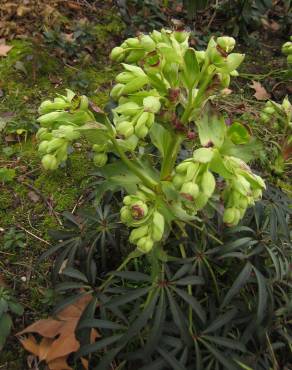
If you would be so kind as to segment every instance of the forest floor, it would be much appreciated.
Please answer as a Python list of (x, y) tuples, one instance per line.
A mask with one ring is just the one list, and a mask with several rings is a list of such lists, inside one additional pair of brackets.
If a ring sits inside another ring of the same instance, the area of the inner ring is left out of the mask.
[[(40, 8), (38, 0), (32, 5), (9, 6), (10, 2), (1, 2), (0, 48), (5, 43), (12, 47), (6, 55), (0, 56), (0, 130), (2, 134), (0, 145), (0, 166), (11, 169), (11, 178), (0, 183), (0, 286), (7, 286), (15, 291), (15, 295), (25, 308), (23, 316), (14, 320), (13, 335), (33, 321), (47, 315), (54, 302), (54, 295), (50, 283), (50, 262), (37, 264), (38, 257), (52, 244), (48, 231), (62, 227), (62, 212), (67, 211), (74, 211), (86, 202), (90, 191), (88, 175), (94, 171), (89, 149), (83, 142), (76, 143), (68, 168), (61, 168), (51, 174), (46, 173), (41, 169), (40, 162), (36, 149), (37, 109), (43, 99), (52, 97), (57, 93), (63, 93), (66, 87), (79, 93), (88, 95), (92, 101), (102, 107), (106, 102), (117, 67), (110, 64), (108, 57), (110, 50), (123, 39), (126, 27), (115, 9), (108, 3), (100, 1), (101, 6), (93, 7), (88, 3), (56, 1), (44, 2)], [(284, 69), (286, 62), (280, 51), (281, 45), (285, 40), (276, 36), (258, 40), (256, 46), (245, 47), (239, 46), (239, 50), (246, 52), (246, 59), (241, 69), (242, 77), (236, 80), (231, 87), (233, 94), (220, 103), (220, 109), (227, 111), (231, 118), (238, 116), (245, 119), (255, 133), (259, 135), (264, 143), (269, 144), (269, 136), (263, 135), (263, 130), (254, 123), (265, 102), (254, 98), (255, 90), (251, 88), (252, 80), (259, 81), (275, 101), (281, 101), (291, 91), (274, 71)], [(26, 355), (15, 338), (11, 336), (6, 347), (0, 354), (0, 369), (7, 370), (26, 369)], [(285, 187), (287, 191), (292, 191), (284, 177), (276, 180)], [(16, 243), (19, 239), (24, 243)], [(6, 242), (13, 239), (13, 243)]]

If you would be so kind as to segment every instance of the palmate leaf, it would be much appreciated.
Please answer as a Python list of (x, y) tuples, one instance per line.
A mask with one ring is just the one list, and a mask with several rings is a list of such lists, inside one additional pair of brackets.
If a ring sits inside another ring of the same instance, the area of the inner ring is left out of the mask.
[(160, 296), (159, 302), (157, 307), (156, 310), (152, 328), (150, 333), (147, 339), (147, 341), (143, 349), (143, 355), (146, 359), (149, 356), (156, 350), (162, 334), (166, 315), (166, 309), (165, 294), (164, 290), (162, 290)]
[(132, 323), (127, 331), (127, 332), (122, 338), (122, 342), (128, 342), (133, 337), (138, 334), (139, 331), (145, 326), (149, 319), (152, 315), (156, 305), (158, 297), (159, 297), (158, 292), (159, 291), (156, 291), (150, 302), (145, 306), (143, 310), (139, 315), (136, 320)]
[(201, 285), (205, 284), (205, 280), (200, 276), (187, 276), (173, 282), (174, 283), (177, 285), (183, 285), (181, 286), (192, 285)]
[(185, 316), (182, 312), (179, 306), (173, 297), (169, 289), (167, 288), (166, 290), (172, 316), (173, 320), (178, 328), (181, 334), (181, 337), (183, 340), (187, 345), (191, 345), (193, 341), (190, 335), (186, 322)]
[(184, 301), (190, 305), (193, 310), (197, 315), (204, 324), (206, 321), (206, 315), (202, 307), (195, 297), (190, 295), (185, 291), (176, 287), (172, 287), (172, 288)]
[(121, 296), (115, 297), (109, 300), (104, 306), (106, 307), (110, 307), (110, 308), (123, 305), (139, 298), (143, 296), (148, 293), (151, 288), (150, 286), (142, 288), (131, 290), (128, 294), (124, 294)]
[(248, 280), (250, 276), (252, 270), (252, 266), (248, 261), (234, 282), (224, 298), (221, 307), (222, 308), (227, 305), (246, 283)]
[(253, 265), (253, 269), (255, 273), (258, 285), (258, 293), (257, 312), (257, 318), (259, 323), (263, 321), (264, 317), (264, 313), (266, 309), (267, 305), (267, 286), (266, 281), (264, 277), (258, 269), (256, 269)]
[(225, 354), (224, 354), (218, 350), (212, 345), (210, 344), (206, 341), (202, 339), (198, 339), (210, 353), (224, 366), (224, 370), (238, 370), (241, 368), (229, 357), (231, 356), (226, 357)]
[(181, 363), (176, 359), (174, 355), (173, 355), (169, 352), (164, 351), (163, 349), (158, 347), (158, 351), (163, 358), (164, 358), (168, 365), (169, 366), (174, 370), (186, 370), (182, 363)]
[(237, 313), (237, 309), (235, 308), (234, 308), (221, 315), (220, 315), (205, 329), (203, 333), (206, 334), (214, 332), (221, 328), (227, 324), (235, 317)]

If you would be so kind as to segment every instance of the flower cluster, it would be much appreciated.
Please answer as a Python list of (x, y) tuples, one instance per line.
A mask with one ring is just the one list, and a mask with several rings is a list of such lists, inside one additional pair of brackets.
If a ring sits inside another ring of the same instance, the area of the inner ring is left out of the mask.
[[(129, 239), (142, 253), (148, 253), (157, 243), (161, 242), (171, 228), (171, 222), (191, 219), (211, 201), (224, 203), (223, 221), (230, 226), (236, 225), (244, 215), (246, 209), (260, 197), (265, 185), (261, 178), (255, 175), (241, 158), (243, 147), (250, 139), (249, 131), (239, 122), (227, 127), (223, 118), (212, 113), (208, 102), (230, 85), (230, 77), (238, 75), (237, 69), (243, 60), (245, 55), (232, 52), (235, 46), (235, 39), (225, 36), (210, 39), (206, 50), (196, 50), (188, 45), (189, 33), (181, 31), (163, 30), (128, 39), (112, 50), (111, 59), (121, 63), (123, 71), (116, 76), (116, 83), (110, 93), (114, 103), (111, 119), (99, 109), (94, 108), (85, 96), (79, 97), (69, 89), (66, 96), (59, 96), (52, 101), (44, 101), (40, 107), (40, 116), (38, 120), (41, 126), (37, 136), (40, 142), (39, 151), (43, 157), (42, 162), (45, 169), (56, 169), (67, 157), (68, 145), (83, 134), (93, 145), (95, 166), (102, 167), (109, 161), (123, 161), (123, 166), (107, 166), (115, 184), (122, 178), (128, 194), (123, 200), (120, 220), (132, 229)], [(195, 150), (192, 157), (177, 163), (177, 158), (184, 140), (192, 141)], [(147, 151), (144, 147), (150, 140), (161, 155), (161, 161), (151, 167), (151, 158), (147, 158)], [(274, 103), (263, 114), (272, 114), (271, 108), (279, 112)], [(281, 108), (287, 109), (286, 99)], [(127, 169), (121, 178), (120, 171)]]
[(146, 253), (151, 250), (155, 242), (160, 242), (163, 236), (165, 220), (162, 214), (156, 209), (154, 200), (155, 194), (144, 187), (144, 192), (140, 190), (134, 195), (129, 195), (125, 197), (123, 201), (124, 205), (121, 210), (121, 219), (128, 227), (134, 227), (129, 238), (130, 242), (137, 245), (137, 247), (141, 252)]
[(290, 41), (287, 42), (283, 44), (282, 49), (283, 55), (284, 53), (287, 57), (287, 62), (289, 66), (292, 66), (292, 36), (290, 36)]
[(52, 101), (47, 100), (42, 103), (39, 108), (40, 117), (36, 120), (40, 123), (41, 128), (37, 131), (37, 138), (40, 143), (38, 149), (39, 153), (43, 156), (42, 161), (43, 167), (47, 170), (53, 170), (57, 168), (61, 162), (64, 162), (67, 158), (67, 150), (70, 143), (80, 137), (80, 133), (77, 127), (93, 120), (93, 116), (88, 107), (88, 100), (86, 96), (76, 97), (75, 93), (67, 89), (67, 96), (60, 95)]

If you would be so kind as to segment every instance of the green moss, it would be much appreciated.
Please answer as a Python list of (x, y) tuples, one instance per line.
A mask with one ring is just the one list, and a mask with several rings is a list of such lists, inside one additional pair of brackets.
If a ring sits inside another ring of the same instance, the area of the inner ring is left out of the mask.
[(13, 204), (13, 200), (11, 196), (11, 191), (8, 191), (10, 190), (4, 188), (4, 189), (1, 190), (0, 195), (0, 210), (5, 210), (11, 208)]

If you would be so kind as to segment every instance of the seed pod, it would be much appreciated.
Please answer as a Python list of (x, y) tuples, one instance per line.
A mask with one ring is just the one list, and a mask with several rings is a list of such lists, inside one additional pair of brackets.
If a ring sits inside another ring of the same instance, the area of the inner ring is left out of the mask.
[(227, 208), (224, 210), (223, 219), (224, 223), (232, 225), (234, 221), (236, 216), (235, 208)]
[(209, 197), (213, 194), (214, 191), (216, 186), (216, 182), (214, 177), (212, 173), (209, 171), (207, 171), (203, 173), (200, 184), (202, 189), (203, 193)]
[(93, 158), (94, 164), (98, 167), (102, 167), (107, 163), (108, 159), (108, 155), (105, 153), (99, 153), (95, 154)]
[(201, 164), (197, 163), (189, 162), (188, 169), (187, 167), (187, 172), (185, 176), (185, 181), (188, 182), (192, 180), (194, 180), (198, 172), (200, 165)]
[(232, 51), (234, 49), (236, 42), (234, 38), (233, 37), (223, 36), (222, 37), (218, 37), (216, 41), (217, 41), (217, 43), (224, 51), (228, 53)]
[(152, 226), (152, 237), (153, 241), (159, 241), (161, 240), (163, 236), (164, 230), (165, 221), (164, 218), (159, 212), (155, 211), (153, 215)]
[(125, 55), (125, 50), (121, 47), (115, 47), (111, 52), (110, 57), (113, 61), (117, 61), (119, 62), (123, 60)]
[(180, 191), (182, 193), (189, 194), (194, 198), (192, 199), (196, 199), (199, 193), (199, 188), (197, 184), (193, 182), (188, 182), (184, 184), (183, 185)]
[(132, 230), (129, 239), (130, 243), (136, 243), (138, 240), (147, 235), (149, 226), (148, 225), (144, 225)]
[(55, 156), (50, 154), (46, 154), (42, 159), (42, 164), (45, 170), (54, 170), (58, 168), (58, 164), (57, 160)]

